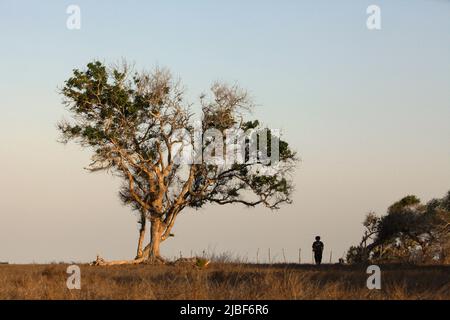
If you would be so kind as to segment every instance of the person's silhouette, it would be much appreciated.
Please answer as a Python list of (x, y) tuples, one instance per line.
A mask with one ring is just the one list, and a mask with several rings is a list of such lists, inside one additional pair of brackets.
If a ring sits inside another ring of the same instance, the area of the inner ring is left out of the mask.
[(315, 263), (318, 265), (320, 265), (322, 260), (322, 255), (324, 247), (324, 245), (322, 241), (320, 241), (320, 236), (316, 236), (315, 239), (316, 241), (313, 243), (312, 248), (314, 255)]

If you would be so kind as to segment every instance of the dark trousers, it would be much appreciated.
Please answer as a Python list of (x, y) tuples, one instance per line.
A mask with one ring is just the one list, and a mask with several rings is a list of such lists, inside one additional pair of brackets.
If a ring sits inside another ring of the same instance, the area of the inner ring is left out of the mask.
[(318, 265), (320, 265), (322, 261), (322, 252), (314, 252), (315, 263)]

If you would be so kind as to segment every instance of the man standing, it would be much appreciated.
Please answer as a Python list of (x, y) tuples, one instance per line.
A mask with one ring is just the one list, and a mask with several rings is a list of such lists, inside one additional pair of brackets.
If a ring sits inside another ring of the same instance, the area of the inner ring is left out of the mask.
[(316, 241), (313, 243), (312, 248), (314, 255), (315, 263), (318, 265), (320, 265), (322, 260), (322, 255), (324, 247), (324, 245), (322, 241), (320, 241), (320, 236), (316, 236), (315, 239)]

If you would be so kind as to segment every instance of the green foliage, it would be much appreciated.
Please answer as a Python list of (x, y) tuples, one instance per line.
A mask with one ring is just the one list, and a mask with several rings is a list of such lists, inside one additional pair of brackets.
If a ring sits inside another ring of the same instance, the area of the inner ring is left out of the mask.
[(255, 121), (249, 121), (244, 123), (242, 126), (243, 131), (248, 131), (246, 130), (254, 129), (258, 128), (260, 124), (258, 120), (253, 120)]
[(210, 264), (210, 260), (209, 260), (205, 258), (196, 258), (195, 266), (200, 269), (204, 269), (205, 268)]
[(263, 191), (267, 188), (268, 188), (274, 191), (281, 192), (285, 194), (289, 194), (289, 187), (286, 179), (282, 177), (261, 175), (253, 175), (251, 178), (250, 182), (254, 190)]
[(392, 205), (388, 208), (388, 213), (394, 213), (398, 212), (399, 213), (407, 211), (416, 206), (420, 204), (420, 199), (413, 195), (408, 195)]
[(441, 199), (434, 199), (425, 205), (421, 204), (419, 199), (415, 196), (411, 195), (407, 196), (390, 206), (386, 215), (378, 218), (372, 214), (367, 217), (364, 223), (366, 230), (365, 234), (372, 233), (375, 235), (372, 243), (367, 245), (364, 237), (360, 245), (349, 249), (347, 256), (348, 261), (357, 262), (367, 261), (367, 259), (377, 260), (398, 261), (411, 261), (413, 254), (413, 249), (417, 247), (421, 248), (420, 255), (421, 259), (432, 259), (440, 255), (442, 260), (446, 255), (450, 255), (450, 252), (444, 253), (448, 250), (449, 236), (448, 224), (450, 221), (450, 210), (448, 210), (448, 201), (449, 193), (447, 196)]
[(360, 246), (351, 246), (348, 250), (346, 255), (346, 259), (347, 263), (352, 264), (359, 264), (365, 262), (364, 248), (363, 248)]

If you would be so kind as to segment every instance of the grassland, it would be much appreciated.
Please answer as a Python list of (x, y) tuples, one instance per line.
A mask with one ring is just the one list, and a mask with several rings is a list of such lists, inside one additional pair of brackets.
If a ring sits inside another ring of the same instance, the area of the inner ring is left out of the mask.
[(197, 269), (191, 266), (153, 266), (149, 265), (100, 267), (81, 265), (81, 290), (68, 290), (66, 286), (67, 277), (66, 270), (68, 265), (60, 264), (38, 265), (0, 265), (0, 299), (443, 299), (450, 300), (450, 266), (410, 266), (388, 265), (382, 266), (382, 290), (368, 290), (366, 286), (367, 275), (365, 266), (324, 265), (320, 266), (287, 264), (265, 265), (222, 263), (214, 263), (203, 269)]

